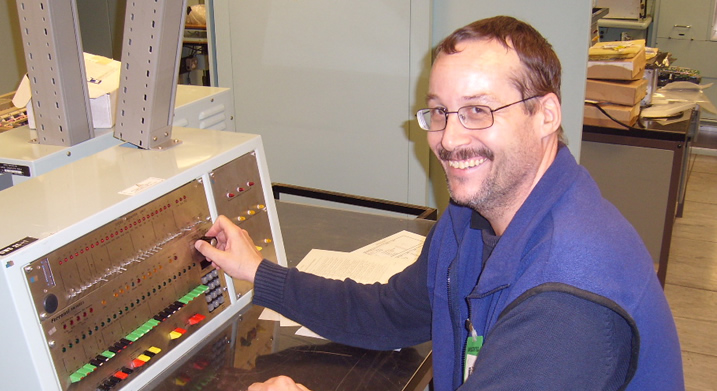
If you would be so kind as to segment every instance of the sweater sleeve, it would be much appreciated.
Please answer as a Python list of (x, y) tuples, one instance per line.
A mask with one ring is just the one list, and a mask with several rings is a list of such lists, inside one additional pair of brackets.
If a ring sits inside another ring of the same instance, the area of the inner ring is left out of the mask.
[(270, 308), (303, 325), (322, 336), (335, 342), (371, 349), (385, 350), (416, 345), (430, 340), (431, 320), (431, 310), (426, 283), (427, 279), (427, 252), (425, 247), (417, 261), (391, 278), (387, 284), (361, 284), (349, 279), (342, 281), (328, 279), (302, 272), (294, 268), (288, 269), (265, 260), (261, 264), (256, 274), (253, 300), (255, 304)]
[(632, 342), (632, 331), (627, 321), (613, 310), (591, 301), (564, 292), (543, 292), (527, 299), (502, 316), (488, 335), (478, 357), (473, 373), (459, 391), (476, 390), (618, 390), (626, 382), (631, 356)]

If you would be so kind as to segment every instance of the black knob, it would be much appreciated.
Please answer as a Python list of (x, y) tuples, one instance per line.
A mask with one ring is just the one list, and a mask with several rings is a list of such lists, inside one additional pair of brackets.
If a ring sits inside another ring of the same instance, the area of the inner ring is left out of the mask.
[(214, 237), (203, 236), (198, 239), (198, 240), (202, 240), (208, 243), (214, 247), (216, 247), (217, 243), (217, 239)]
[(48, 294), (44, 299), (43, 304), (44, 308), (47, 313), (52, 313), (56, 311), (58, 307), (59, 303), (57, 296), (53, 294)]

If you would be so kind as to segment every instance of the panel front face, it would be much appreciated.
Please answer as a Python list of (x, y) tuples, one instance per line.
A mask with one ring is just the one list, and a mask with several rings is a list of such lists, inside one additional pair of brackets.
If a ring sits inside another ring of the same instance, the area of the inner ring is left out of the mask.
[(122, 386), (218, 314), (229, 305), (223, 273), (218, 272), (194, 250), (193, 243), (212, 225), (203, 184), (196, 179), (30, 263), (26, 269), (26, 278), (62, 390), (97, 390)]
[[(264, 258), (273, 262), (278, 262), (267, 208), (255, 153), (249, 153), (215, 170), (210, 174), (215, 201), (218, 213), (227, 217), (244, 229), (248, 231), (254, 242), (260, 250)], [(243, 281), (234, 280), (234, 285), (238, 295), (243, 295), (251, 289), (251, 284)]]

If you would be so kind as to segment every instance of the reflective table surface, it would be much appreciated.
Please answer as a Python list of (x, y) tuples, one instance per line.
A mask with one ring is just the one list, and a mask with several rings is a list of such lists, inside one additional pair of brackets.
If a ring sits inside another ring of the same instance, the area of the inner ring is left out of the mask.
[[(394, 351), (375, 351), (351, 347), (324, 340), (295, 335), (297, 327), (279, 327), (278, 322), (258, 319), (263, 307), (250, 306), (219, 328), (179, 362), (144, 388), (160, 390), (245, 390), (250, 384), (280, 375), (287, 375), (314, 391), (331, 390), (364, 391), (387, 390), (424, 390), (431, 378), (431, 343)], [(406, 217), (396, 217), (287, 202), (277, 201), (278, 213), (289, 266), (294, 266), (313, 248), (338, 251), (352, 251), (403, 230), (426, 236), (434, 222)]]

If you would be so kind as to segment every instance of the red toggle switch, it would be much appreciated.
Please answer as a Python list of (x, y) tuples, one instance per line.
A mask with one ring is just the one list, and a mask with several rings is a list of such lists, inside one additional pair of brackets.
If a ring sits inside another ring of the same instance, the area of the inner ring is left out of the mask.
[(195, 314), (195, 315), (189, 318), (188, 323), (191, 325), (195, 325), (199, 323), (206, 318), (204, 315), (200, 314)]
[(138, 368), (146, 364), (146, 362), (140, 359), (136, 358), (137, 359), (132, 360), (132, 367), (134, 368)]
[(127, 373), (120, 371), (119, 371), (112, 375), (115, 377), (121, 380), (125, 380), (129, 375)]

